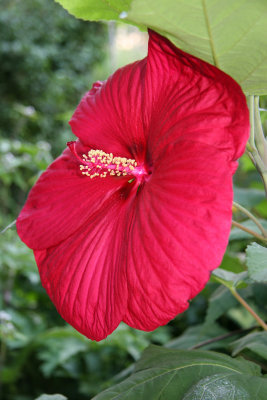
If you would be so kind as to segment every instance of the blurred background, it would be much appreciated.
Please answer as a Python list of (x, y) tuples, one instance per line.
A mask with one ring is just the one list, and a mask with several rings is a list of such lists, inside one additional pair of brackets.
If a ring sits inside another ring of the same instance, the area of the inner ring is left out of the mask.
[[(16, 218), (26, 198), (28, 192), (40, 174), (65, 147), (66, 142), (73, 139), (68, 121), (82, 96), (91, 86), (94, 81), (106, 79), (116, 68), (146, 56), (147, 46), (147, 35), (130, 26), (122, 25), (83, 22), (71, 16), (52, 0), (2, 0), (0, 6), (0, 224), (1, 231)], [(62, 393), (70, 399), (81, 400), (90, 398), (105, 388), (125, 377), (131, 370), (131, 363), (139, 358), (142, 351), (150, 343), (161, 344), (178, 348), (187, 348), (202, 340), (206, 340), (233, 330), (247, 329), (255, 323), (243, 311), (227, 291), (218, 294), (218, 284), (212, 283), (193, 301), (189, 310), (166, 326), (150, 333), (134, 330), (123, 324), (107, 339), (99, 343), (92, 342), (75, 331), (60, 318), (41, 285), (32, 252), (20, 242), (13, 227), (0, 236), (0, 399), (5, 400), (31, 400), (43, 393)], [(236, 197), (241, 203), (254, 211), (260, 217), (267, 217), (267, 211), (262, 184), (250, 160), (245, 155), (241, 161), (237, 177)], [(223, 264), (234, 263), (237, 271), (242, 271), (242, 253), (249, 239), (244, 232), (234, 232)], [(266, 295), (261, 285), (254, 285), (244, 296), (249, 300), (253, 296), (254, 306), (267, 303)], [(214, 348), (229, 353), (227, 339), (218, 343), (208, 344), (202, 348)], [(261, 105), (266, 108), (266, 98)], [(199, 325), (204, 327), (200, 332)]]

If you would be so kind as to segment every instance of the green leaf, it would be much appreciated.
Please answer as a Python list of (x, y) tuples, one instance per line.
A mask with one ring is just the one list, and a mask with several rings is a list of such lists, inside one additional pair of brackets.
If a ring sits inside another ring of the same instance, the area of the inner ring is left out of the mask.
[(42, 394), (42, 395), (35, 399), (36, 400), (67, 400), (67, 397), (64, 396), (60, 394), (55, 394), (51, 395), (47, 394)]
[(255, 332), (238, 339), (231, 343), (229, 347), (232, 349), (232, 356), (242, 356), (249, 360), (259, 364), (263, 370), (267, 371), (267, 332)]
[(128, 11), (131, 0), (108, 0), (110, 1), (100, 0), (97, 1), (93, 0), (55, 0), (60, 4), (70, 13), (79, 18), (86, 20), (96, 21), (101, 20), (112, 20), (119, 19), (120, 14), (124, 11)]
[(45, 377), (49, 377), (54, 373), (55, 369), (62, 365), (63, 366), (67, 364), (69, 360), (79, 353), (84, 352), (88, 349), (88, 344), (85, 342), (74, 337), (67, 338), (63, 336), (62, 337), (54, 338), (47, 339), (42, 348), (38, 353), (38, 359), (42, 362), (40, 367)]
[(246, 94), (267, 94), (267, 37), (264, 33), (267, 25), (267, 0), (258, 0), (254, 2), (250, 0), (237, 1), (227, 0), (170, 0), (166, 1), (158, 0), (101, 0), (97, 1), (91, 0), (56, 0), (74, 16), (87, 20), (120, 20), (130, 23), (149, 27), (168, 37), (173, 43), (181, 49), (215, 65), (230, 75), (240, 83)]
[(267, 295), (266, 284), (262, 283), (255, 283), (249, 287), (252, 289), (252, 293), (253, 299), (262, 319), (267, 320)]
[(246, 400), (251, 399), (246, 389), (242, 387), (242, 382), (244, 378), (240, 378), (239, 376), (234, 376), (222, 374), (214, 374), (216, 375), (209, 376), (201, 380), (188, 391), (183, 400), (198, 400), (209, 399), (224, 400), (229, 398), (239, 400)]
[(215, 279), (215, 281), (218, 281), (230, 289), (235, 288), (242, 286), (243, 288), (245, 283), (246, 284), (248, 273), (245, 271), (237, 274), (230, 271), (225, 270), (221, 268), (219, 268), (214, 271), (213, 271), (212, 275)]
[[(225, 329), (214, 323), (214, 324), (205, 327), (204, 325), (198, 325), (187, 328), (179, 337), (172, 340), (167, 343), (165, 347), (173, 349), (189, 349), (199, 344), (204, 342), (221, 336), (227, 333)], [(221, 348), (225, 346), (225, 340), (221, 341), (216, 341), (212, 343), (208, 343), (200, 348), (204, 350), (211, 349), (216, 349)], [(232, 342), (233, 338), (228, 339), (227, 343)]]
[(229, 253), (231, 252), (226, 252), (224, 255), (222, 262), (220, 266), (220, 269), (222, 269), (236, 273), (244, 272), (244, 267), (240, 259), (236, 255)]
[(258, 0), (254, 3), (249, 0), (238, 1), (226, 0), (187, 0), (170, 0), (166, 1), (158, 0), (133, 0), (127, 17), (129, 21), (148, 26), (164, 34), (179, 47), (188, 52), (215, 65), (237, 80), (247, 94), (267, 94), (267, 36), (262, 33), (266, 30), (267, 19), (267, 2), (263, 0)]
[(264, 200), (255, 207), (256, 210), (259, 215), (264, 218), (267, 218), (267, 202), (265, 198)]
[(196, 400), (216, 398), (216, 400), (224, 400), (228, 398), (232, 400), (251, 400), (257, 398), (257, 400), (266, 400), (267, 380), (261, 377), (260, 373), (260, 369), (256, 364), (243, 360), (237, 360), (225, 355), (209, 351), (200, 351), (196, 350), (190, 351), (165, 349), (155, 346), (150, 346), (144, 353), (140, 360), (136, 365), (135, 373), (121, 383), (110, 388), (96, 396), (95, 400), (123, 399), (132, 400), (162, 399), (175, 400)]
[(251, 208), (255, 206), (265, 199), (265, 192), (264, 190), (249, 188), (241, 188), (234, 186), (234, 201), (240, 204), (244, 207), (249, 208)]
[(267, 332), (254, 332), (256, 333), (251, 333), (245, 336), (238, 340), (234, 341), (231, 345), (232, 351), (232, 355), (235, 356), (247, 349), (248, 349), (262, 358), (266, 359), (267, 361)]
[(260, 368), (255, 364), (242, 360), (242, 361), (234, 359), (226, 355), (210, 351), (191, 350), (170, 350), (159, 346), (151, 345), (143, 352), (142, 358), (136, 363), (135, 373), (149, 368), (161, 368), (184, 367), (188, 367), (196, 365), (209, 365), (213, 367), (219, 366), (236, 372), (237, 371), (249, 374), (260, 376)]
[(205, 321), (205, 325), (209, 325), (212, 324), (220, 317), (230, 309), (234, 307), (238, 304), (236, 299), (235, 299), (227, 288), (223, 286), (220, 286), (219, 288), (215, 290), (211, 297), (209, 299), (209, 303), (206, 317)]
[(247, 247), (246, 252), (246, 258), (248, 269), (248, 274), (251, 279), (256, 282), (267, 282), (267, 248), (264, 247), (256, 243), (253, 243)]

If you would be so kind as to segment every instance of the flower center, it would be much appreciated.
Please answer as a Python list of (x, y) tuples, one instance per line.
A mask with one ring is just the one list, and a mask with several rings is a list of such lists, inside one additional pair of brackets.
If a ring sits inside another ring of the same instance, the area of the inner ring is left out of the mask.
[(87, 154), (83, 154), (81, 158), (77, 153), (75, 146), (75, 142), (68, 142), (67, 144), (71, 151), (76, 157), (80, 162), (80, 170), (82, 174), (87, 176), (92, 179), (96, 177), (104, 178), (108, 175), (115, 176), (129, 176), (137, 178), (138, 181), (142, 180), (142, 178), (148, 174), (145, 167), (138, 165), (135, 159), (130, 159), (123, 157), (115, 156), (111, 153), (105, 153), (104, 151), (91, 149)]

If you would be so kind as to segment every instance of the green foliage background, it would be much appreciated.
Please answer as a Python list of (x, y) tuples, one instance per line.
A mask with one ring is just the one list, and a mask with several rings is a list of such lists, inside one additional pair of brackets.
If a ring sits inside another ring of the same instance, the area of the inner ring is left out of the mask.
[[(0, 397), (4, 400), (32, 400), (44, 393), (60, 393), (71, 400), (81, 400), (91, 398), (110, 386), (128, 378), (122, 385), (101, 394), (97, 398), (113, 398), (114, 392), (128, 400), (131, 387), (143, 379), (143, 372), (152, 376), (159, 365), (170, 369), (172, 375), (179, 366), (179, 355), (183, 354), (183, 362), (194, 363), (193, 377), (198, 376), (197, 355), (182, 352), (194, 348), (217, 351), (234, 357), (241, 356), (254, 362), (253, 366), (235, 360), (199, 353), (200, 358), (206, 357), (208, 362), (220, 362), (221, 374), (225, 366), (235, 368), (242, 377), (230, 376), (230, 381), (243, 387), (248, 380), (252, 389), (257, 386), (265, 390), (260, 373), (267, 373), (267, 334), (259, 329), (251, 315), (238, 303), (227, 288), (211, 280), (203, 292), (193, 300), (189, 309), (166, 326), (149, 333), (134, 330), (123, 324), (107, 339), (99, 343), (91, 342), (66, 324), (57, 313), (40, 284), (38, 272), (31, 251), (19, 241), (14, 228), (0, 236)], [(77, 20), (52, 1), (34, 0), (2, 0), (0, 7), (0, 121), (0, 193), (1, 203), (0, 224), (3, 228), (16, 218), (29, 190), (41, 172), (64, 149), (66, 141), (71, 140), (71, 133), (67, 122), (81, 97), (95, 79), (102, 79), (108, 72), (106, 59), (108, 39), (107, 26), (99, 23), (88, 23)], [(264, 263), (261, 250), (255, 265), (253, 250), (259, 251), (251, 235), (234, 228), (231, 233), (229, 245), (218, 276), (228, 282), (234, 273), (239, 274), (238, 288), (243, 297), (263, 319), (267, 320), (267, 295), (266, 286), (259, 266)], [(263, 186), (258, 173), (248, 157), (243, 155), (235, 180), (235, 200), (253, 212), (266, 225), (267, 209)], [(119, 19), (120, 12), (132, 5), (131, 17), (137, 24), (145, 24), (145, 8), (151, 3), (134, 1), (112, 1), (108, 3), (107, 18)], [(239, 210), (234, 210), (234, 219), (257, 231)], [(94, 6), (95, 18), (90, 13), (89, 19), (99, 19), (99, 12), (104, 12), (99, 1), (99, 11), (95, 3), (88, 0), (82, 4)], [(251, 280), (250, 285), (242, 280), (251, 263)], [(189, 399), (194, 395), (194, 381), (192, 389), (185, 388), (184, 399)], [(151, 343), (165, 347), (160, 349), (153, 347), (146, 351), (139, 362), (143, 350)], [(162, 380), (169, 394), (176, 395), (175, 390)], [(263, 123), (266, 128), (267, 113), (262, 110), (261, 115)], [(267, 108), (267, 100), (263, 97), (260, 102), (263, 109)], [(148, 399), (150, 391), (145, 387), (142, 394)], [(140, 392), (133, 392), (132, 396), (141, 400)], [(75, 6), (79, 1), (60, 1)], [(157, 20), (157, 8), (153, 7), (153, 15)], [(244, 254), (248, 244), (248, 264)], [(260, 41), (260, 50), (264, 53), (266, 49)], [(169, 354), (174, 354), (176, 364), (170, 359)], [(201, 383), (207, 383), (204, 371)], [(182, 382), (190, 382), (186, 374)], [(162, 384), (155, 380), (155, 387)]]
[[(1, 171), (6, 187), (1, 187), (1, 198), (5, 213), (11, 213), (14, 217), (18, 214), (17, 200), (18, 194), (12, 191), (12, 180), (16, 180), (16, 192), (20, 187), (23, 191), (19, 203), (21, 204), (27, 190), (33, 182), (33, 175), (46, 167), (53, 157), (59, 155), (65, 145), (66, 141), (70, 139), (70, 132), (67, 122), (82, 95), (88, 88), (92, 82), (94, 69), (104, 58), (107, 40), (107, 30), (105, 25), (92, 23), (90, 24), (68, 17), (68, 13), (52, 1), (32, 0), (19, 1), (3, 0), (0, 6), (0, 35), (1, 39), (0, 50), (0, 119), (1, 149), (3, 156)], [(12, 157), (16, 153), (16, 159)], [(16, 173), (14, 178), (14, 169)]]

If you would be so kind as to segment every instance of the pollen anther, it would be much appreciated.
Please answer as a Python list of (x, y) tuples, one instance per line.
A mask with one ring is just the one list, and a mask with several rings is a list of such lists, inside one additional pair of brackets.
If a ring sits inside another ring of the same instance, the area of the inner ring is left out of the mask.
[(85, 164), (80, 164), (80, 169), (83, 175), (90, 176), (91, 179), (98, 177), (103, 178), (107, 176), (107, 175), (120, 177), (129, 175), (139, 177), (142, 175), (146, 174), (144, 167), (138, 167), (137, 162), (133, 159), (128, 159), (124, 157), (115, 156), (111, 153), (108, 154), (101, 150), (95, 150), (91, 149), (87, 154), (83, 154), (82, 160)]
[(80, 162), (79, 168), (81, 172), (81, 174), (89, 177), (92, 179), (96, 177), (105, 178), (107, 175), (119, 177), (131, 176), (135, 177), (139, 182), (143, 177), (149, 175), (144, 165), (138, 165), (135, 159), (129, 159), (124, 157), (114, 156), (113, 153), (105, 153), (104, 151), (97, 149), (96, 150), (92, 149), (86, 154), (83, 154), (82, 157), (79, 156), (76, 150), (75, 142), (69, 142), (68, 145), (72, 152)]

